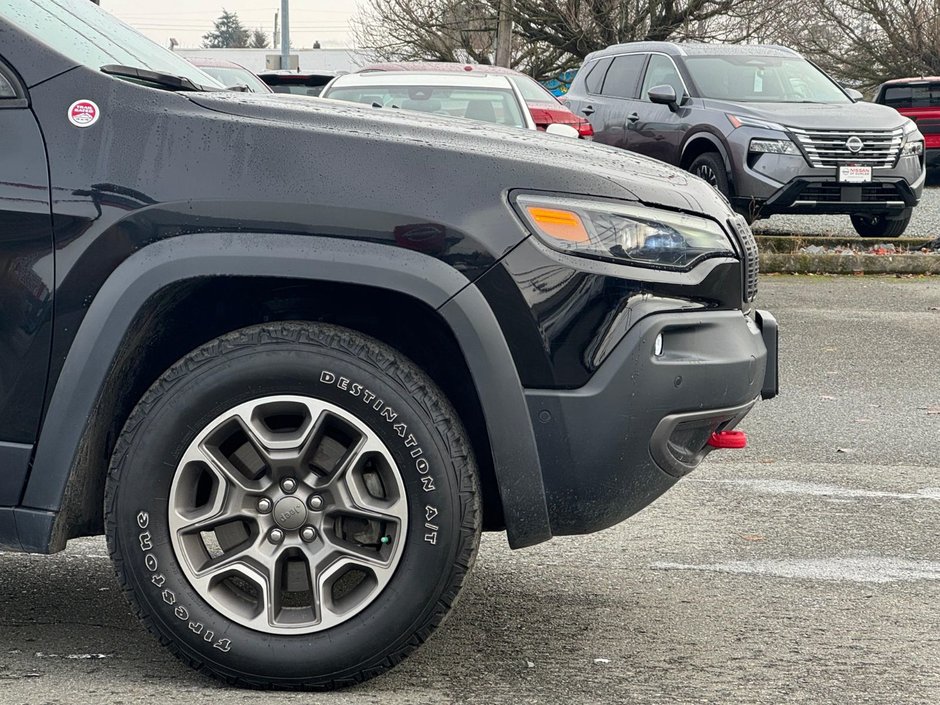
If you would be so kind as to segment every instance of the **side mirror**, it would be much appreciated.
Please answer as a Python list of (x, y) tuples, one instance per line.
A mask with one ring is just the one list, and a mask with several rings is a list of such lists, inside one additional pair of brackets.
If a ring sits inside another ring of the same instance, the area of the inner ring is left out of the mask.
[(570, 138), (578, 139), (580, 135), (576, 128), (567, 124), (551, 124), (546, 127), (545, 133)]
[(649, 99), (652, 103), (665, 105), (669, 106), (670, 110), (674, 112), (678, 109), (678, 100), (675, 89), (669, 85), (661, 85), (650, 88), (647, 95)]
[(855, 89), (851, 88), (846, 88), (845, 91), (849, 98), (854, 102), (858, 102), (863, 100), (864, 98), (863, 94), (859, 91)]

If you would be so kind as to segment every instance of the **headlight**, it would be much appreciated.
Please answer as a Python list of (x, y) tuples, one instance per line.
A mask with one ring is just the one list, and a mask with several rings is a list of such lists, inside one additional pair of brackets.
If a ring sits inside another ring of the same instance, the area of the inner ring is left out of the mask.
[(902, 156), (918, 156), (923, 154), (924, 150), (924, 139), (915, 122), (907, 118), (903, 125), (903, 133)]
[(780, 124), (759, 119), (746, 116), (727, 114), (727, 117), (735, 129), (743, 126), (760, 128), (772, 130), (785, 131), (785, 127)]
[(799, 151), (792, 141), (783, 139), (773, 140), (755, 139), (750, 141), (749, 151), (753, 153), (792, 154), (799, 154)]
[(521, 195), (515, 199), (516, 208), (531, 230), (549, 247), (565, 253), (616, 262), (663, 268), (685, 268), (704, 258), (718, 256), (735, 256), (730, 240), (719, 224), (707, 219), (638, 205), (618, 204), (574, 198)]

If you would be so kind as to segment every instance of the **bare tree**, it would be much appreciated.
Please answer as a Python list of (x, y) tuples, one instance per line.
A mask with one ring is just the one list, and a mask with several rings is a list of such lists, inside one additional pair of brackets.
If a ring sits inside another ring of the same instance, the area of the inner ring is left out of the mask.
[(838, 78), (860, 88), (869, 88), (889, 78), (914, 75), (935, 75), (940, 72), (940, 0), (812, 0), (812, 11), (802, 13), (802, 19), (789, 41), (794, 46), (817, 62)]
[[(774, 9), (761, 0), (514, 0), (512, 66), (540, 78), (551, 78), (579, 65), (590, 52), (616, 43), (640, 40), (739, 38), (743, 30), (752, 31), (754, 27), (769, 25)], [(371, 6), (358, 16), (355, 29), (359, 44), (386, 60), (425, 60), (493, 62), (500, 0), (373, 0)]]

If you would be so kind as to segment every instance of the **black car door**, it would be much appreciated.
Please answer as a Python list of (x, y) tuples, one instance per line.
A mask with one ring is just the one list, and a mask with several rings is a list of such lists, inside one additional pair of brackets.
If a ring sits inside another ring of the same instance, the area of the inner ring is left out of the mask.
[(31, 449), (38, 430), (50, 353), (53, 279), (54, 273), (49, 183), (43, 138), (29, 105), (25, 88), (0, 58), (0, 506), (15, 505), (18, 501)]
[[(630, 138), (630, 149), (668, 163), (678, 164), (680, 154), (679, 150), (688, 127), (685, 117), (689, 111), (680, 106), (687, 91), (675, 64), (670, 57), (662, 54), (651, 54), (640, 90), (640, 101), (637, 108), (638, 119), (633, 123)], [(666, 105), (652, 103), (648, 98), (649, 89), (665, 85), (671, 86), (675, 91), (680, 107), (675, 110)]]
[(589, 117), (595, 132), (595, 141), (622, 148), (631, 149), (630, 135), (634, 123), (638, 117), (638, 107), (637, 92), (641, 75), (647, 58), (645, 54), (629, 54), (615, 57), (607, 71), (600, 92), (591, 105), (594, 112)]

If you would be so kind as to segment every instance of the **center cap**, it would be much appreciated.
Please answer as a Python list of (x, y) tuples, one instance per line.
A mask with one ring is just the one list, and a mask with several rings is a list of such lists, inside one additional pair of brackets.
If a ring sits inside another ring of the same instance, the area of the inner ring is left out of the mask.
[(284, 497), (276, 503), (273, 513), (273, 517), (276, 524), (282, 529), (291, 531), (298, 529), (306, 523), (307, 515), (305, 504), (298, 497)]

